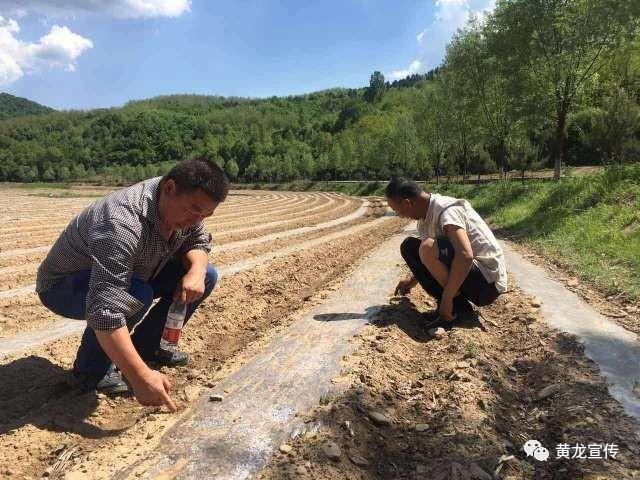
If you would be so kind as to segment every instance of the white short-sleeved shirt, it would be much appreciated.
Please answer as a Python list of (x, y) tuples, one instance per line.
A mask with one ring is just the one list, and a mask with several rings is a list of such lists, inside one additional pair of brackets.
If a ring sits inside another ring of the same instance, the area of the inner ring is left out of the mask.
[(444, 230), (444, 225), (454, 225), (458, 226), (466, 231), (470, 241), (474, 257), (473, 261), (489, 283), (494, 283), (498, 292), (502, 293), (507, 290), (507, 278), (506, 265), (502, 248), (486, 223), (474, 209), (467, 200), (454, 198), (438, 194), (431, 194), (428, 210), (424, 219), (418, 220), (417, 225), (418, 232), (421, 239), (446, 237)]

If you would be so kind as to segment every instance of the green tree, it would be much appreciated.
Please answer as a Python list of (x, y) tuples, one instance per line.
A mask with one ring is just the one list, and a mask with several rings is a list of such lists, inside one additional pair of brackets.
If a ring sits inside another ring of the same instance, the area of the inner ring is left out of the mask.
[(539, 169), (541, 165), (539, 149), (534, 146), (528, 139), (521, 135), (514, 135), (507, 140), (507, 150), (509, 157), (510, 165), (521, 172), (522, 183), (524, 183), (525, 175), (526, 171), (529, 170)]
[(52, 182), (56, 180), (56, 173), (54, 169), (52, 167), (48, 167), (43, 173), (41, 179), (47, 182)]
[(482, 134), (487, 144), (491, 145), (501, 176), (504, 172), (506, 157), (506, 141), (512, 130), (516, 116), (516, 96), (513, 91), (509, 91), (509, 81), (502, 75), (498, 66), (498, 60), (491, 50), (482, 23), (476, 18), (472, 18), (466, 28), (456, 34), (447, 48), (446, 56), (444, 65), (448, 75), (455, 77), (458, 88), (458, 94), (467, 99), (474, 99), (474, 109), (477, 108), (479, 113), (478, 118), (482, 127)]
[(597, 111), (592, 131), (588, 139), (591, 147), (600, 153), (604, 161), (612, 161), (618, 163), (624, 162), (628, 151), (634, 147), (638, 147), (639, 143), (636, 135), (640, 130), (640, 108), (628, 95), (622, 88), (616, 88), (606, 100), (601, 110)]
[(385, 82), (384, 75), (378, 71), (374, 71), (371, 76), (369, 86), (364, 93), (364, 97), (367, 102), (372, 103), (376, 103), (382, 100), (385, 90)]
[(71, 171), (71, 177), (75, 179), (83, 179), (86, 177), (87, 173), (85, 167), (82, 163), (77, 163), (72, 166)]
[(554, 124), (554, 136), (550, 155), (554, 165), (554, 177), (559, 180), (566, 137), (567, 118), (575, 104), (576, 98), (592, 78), (606, 63), (610, 56), (625, 38), (635, 33), (640, 11), (640, 2), (612, 0), (499, 0), (488, 25), (489, 38), (505, 75), (518, 80), (522, 92), (529, 93), (527, 100), (531, 103), (544, 105), (552, 112)]
[(57, 168), (56, 175), (56, 179), (60, 181), (67, 181), (71, 177), (71, 173), (69, 168), (65, 165), (62, 165)]
[(235, 160), (233, 159), (229, 159), (226, 163), (224, 169), (230, 179), (235, 181), (237, 179), (239, 172), (239, 167)]

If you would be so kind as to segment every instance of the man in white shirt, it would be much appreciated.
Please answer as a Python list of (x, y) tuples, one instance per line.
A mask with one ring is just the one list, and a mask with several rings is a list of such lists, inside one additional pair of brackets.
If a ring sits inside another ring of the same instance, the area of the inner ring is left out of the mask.
[(502, 249), (489, 227), (467, 201), (424, 191), (414, 182), (397, 176), (390, 181), (385, 192), (388, 204), (399, 216), (417, 220), (417, 227), (420, 238), (409, 237), (401, 244), (401, 253), (412, 272), (412, 276), (399, 282), (396, 288), (396, 294), (406, 295), (418, 282), (431, 295), (438, 300), (438, 317), (432, 326), (448, 326), (462, 315), (472, 310), (468, 300), (479, 306), (488, 305), (507, 290), (507, 279), (506, 266)]

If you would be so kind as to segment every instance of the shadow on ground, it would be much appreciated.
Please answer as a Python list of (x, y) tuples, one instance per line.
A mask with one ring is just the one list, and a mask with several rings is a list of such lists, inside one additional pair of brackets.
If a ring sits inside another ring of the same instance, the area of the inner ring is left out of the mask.
[(123, 430), (103, 430), (85, 421), (96, 409), (99, 401), (94, 393), (83, 393), (73, 387), (71, 374), (45, 358), (33, 355), (0, 365), (0, 436), (30, 423), (39, 429), (75, 433), (87, 438), (100, 438), (119, 434)]

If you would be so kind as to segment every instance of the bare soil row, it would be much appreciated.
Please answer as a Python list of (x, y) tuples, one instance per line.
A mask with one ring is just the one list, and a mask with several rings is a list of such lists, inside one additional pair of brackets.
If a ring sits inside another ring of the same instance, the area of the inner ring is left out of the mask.
[[(141, 407), (132, 399), (113, 400), (88, 394), (82, 395), (69, 387), (67, 379), (79, 338), (75, 337), (61, 340), (3, 361), (0, 370), (0, 379), (5, 387), (0, 392), (0, 459), (11, 459), (3, 474), (10, 478), (39, 478), (66, 454), (71, 458), (63, 470), (69, 478), (104, 478), (133, 461), (153, 446), (160, 436), (177, 418), (156, 409)], [(300, 252), (228, 278), (223, 279), (213, 296), (204, 303), (185, 330), (182, 347), (193, 355), (193, 365), (168, 372), (174, 380), (174, 395), (180, 402), (182, 412), (197, 398), (198, 390), (214, 384), (235, 368), (261, 344), (290, 322), (290, 314), (322, 299), (324, 290), (342, 278), (363, 255), (403, 227), (402, 220), (393, 219), (367, 230)]]

